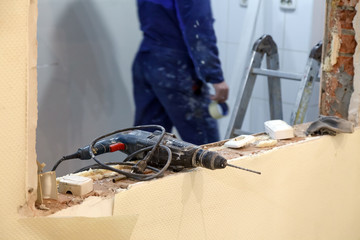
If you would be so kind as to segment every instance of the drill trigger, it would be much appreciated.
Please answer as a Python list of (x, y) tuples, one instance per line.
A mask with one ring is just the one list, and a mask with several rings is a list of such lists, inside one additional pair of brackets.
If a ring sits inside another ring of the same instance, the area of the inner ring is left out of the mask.
[(126, 149), (126, 147), (124, 143), (119, 142), (114, 144), (113, 144), (109, 146), (110, 152), (121, 151)]

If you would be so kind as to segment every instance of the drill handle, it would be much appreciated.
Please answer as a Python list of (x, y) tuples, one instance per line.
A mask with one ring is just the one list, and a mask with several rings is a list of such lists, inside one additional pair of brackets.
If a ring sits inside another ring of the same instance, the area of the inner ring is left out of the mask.
[[(114, 137), (113, 139), (109, 139), (103, 140), (98, 142), (94, 145), (93, 150), (94, 155), (98, 155), (103, 154), (109, 152), (122, 151), (126, 148), (124, 144), (120, 142), (115, 141)], [(91, 157), (89, 151), (89, 145), (82, 148), (79, 148), (77, 152), (73, 154), (62, 157), (66, 160), (68, 159), (72, 159), (77, 158), (83, 160), (87, 160), (91, 159)]]

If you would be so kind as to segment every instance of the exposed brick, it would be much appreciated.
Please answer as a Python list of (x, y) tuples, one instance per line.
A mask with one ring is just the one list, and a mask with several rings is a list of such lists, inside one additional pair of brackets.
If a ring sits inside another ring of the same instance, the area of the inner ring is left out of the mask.
[(335, 2), (338, 1), (337, 5), (340, 6), (351, 7), (355, 7), (359, 0), (335, 0)]
[(353, 29), (353, 25), (352, 22), (354, 17), (356, 13), (356, 11), (354, 10), (338, 9), (336, 12), (336, 17), (338, 20), (342, 29)]
[(336, 13), (336, 11), (332, 11), (330, 14), (330, 19), (328, 23), (328, 27), (332, 33), (333, 31), (338, 32), (339, 32), (340, 35), (341, 31), (341, 22), (339, 22), (338, 17)]
[(325, 29), (324, 42), (325, 53), (328, 55), (332, 50), (329, 42), (332, 42), (332, 33), (337, 33), (341, 40), (341, 43), (339, 51), (339, 57), (337, 58), (337, 62), (332, 68), (330, 72), (323, 71), (321, 82), (321, 96), (320, 111), (321, 115), (336, 116), (347, 119), (349, 102), (350, 100), (349, 96), (352, 92), (346, 89), (352, 90), (354, 72), (353, 57), (357, 44), (354, 38), (353, 20), (356, 13), (355, 7), (359, 0), (327, 0), (327, 28)]
[(352, 57), (348, 57), (340, 56), (338, 60), (339, 62), (340, 68), (339, 66), (340, 70), (343, 66), (344, 68), (344, 72), (346, 72), (348, 74), (352, 76), (354, 76), (354, 59)]
[(355, 36), (351, 35), (342, 35), (341, 38), (341, 43), (340, 52), (343, 53), (353, 54), (355, 53), (355, 49), (357, 45), (355, 38)]
[(344, 117), (339, 113), (337, 112), (336, 111), (334, 115), (337, 117), (342, 118)]
[(333, 73), (337, 73), (341, 71), (345, 72), (350, 75), (353, 76), (354, 76), (354, 72), (353, 57), (341, 56), (339, 56), (337, 60), (337, 62), (333, 67)]

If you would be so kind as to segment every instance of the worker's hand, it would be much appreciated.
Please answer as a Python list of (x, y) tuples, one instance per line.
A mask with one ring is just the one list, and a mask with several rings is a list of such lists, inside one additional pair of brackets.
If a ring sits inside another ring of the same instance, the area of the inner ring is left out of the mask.
[(213, 86), (215, 90), (215, 95), (211, 96), (211, 99), (218, 102), (218, 103), (222, 103), (226, 101), (228, 97), (229, 88), (226, 82), (225, 81), (218, 83), (214, 83)]

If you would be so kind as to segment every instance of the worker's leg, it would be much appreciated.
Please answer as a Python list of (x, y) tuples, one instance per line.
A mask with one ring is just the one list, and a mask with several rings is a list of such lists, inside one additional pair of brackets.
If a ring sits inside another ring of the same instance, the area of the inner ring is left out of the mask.
[(185, 55), (179, 54), (172, 50), (163, 50), (149, 55), (145, 62), (152, 63), (146, 65), (145, 77), (151, 85), (154, 92), (166, 111), (173, 124), (177, 129), (182, 139), (195, 144), (203, 144), (218, 141), (219, 139), (217, 124), (216, 120), (211, 117), (208, 112), (208, 107), (210, 100), (208, 89), (206, 85), (201, 86), (201, 82), (196, 79), (196, 75), (191, 60)]
[(144, 55), (147, 55), (149, 53), (139, 53), (136, 58), (134, 62), (132, 71), (133, 73), (133, 90), (135, 105), (135, 118), (134, 125), (136, 126), (141, 125), (154, 124), (163, 126), (167, 132), (171, 132), (171, 130), (173, 125), (161, 103), (159, 101), (153, 91), (151, 85), (147, 82), (145, 77), (146, 73), (144, 67), (147, 63), (145, 62)]
[[(192, 92), (186, 94), (180, 91), (176, 91), (173, 95), (169, 94), (164, 88), (159, 88), (155, 90), (161, 102), (164, 102), (164, 106), (174, 125), (178, 131), (182, 139), (185, 141), (200, 145), (212, 142), (215, 142), (219, 140), (218, 129), (216, 120), (211, 117), (208, 112), (208, 106), (210, 103), (209, 98), (205, 98), (205, 94), (198, 96), (191, 93)], [(170, 100), (168, 96), (172, 96)]]

